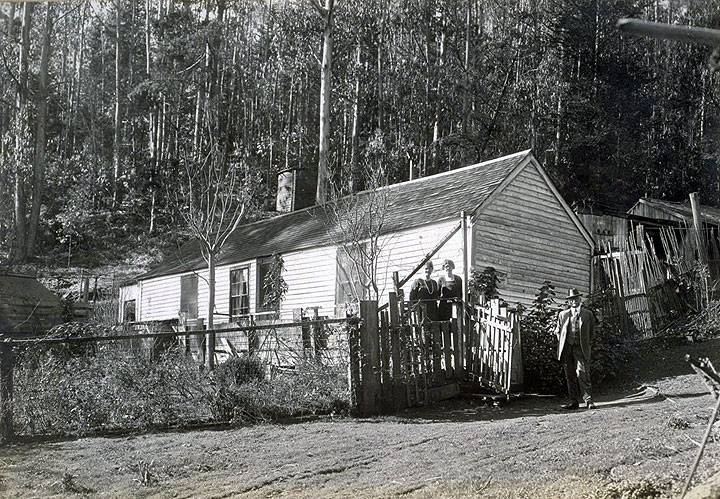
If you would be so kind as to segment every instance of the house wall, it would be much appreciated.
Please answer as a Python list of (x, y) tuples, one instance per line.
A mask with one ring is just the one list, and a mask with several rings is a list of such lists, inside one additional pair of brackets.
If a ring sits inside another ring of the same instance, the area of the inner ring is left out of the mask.
[(554, 283), (558, 297), (566, 296), (568, 288), (577, 288), (587, 294), (590, 288), (590, 265), (592, 253), (591, 247), (533, 163), (531, 161), (507, 187), (478, 214), (473, 225), (473, 266), (478, 270), (491, 266), (504, 274), (500, 286), (501, 297), (511, 304), (519, 302), (527, 306), (531, 304), (539, 287), (546, 279)]
[[(460, 220), (459, 213), (457, 218), (449, 221), (426, 225), (391, 235), (381, 240), (384, 248), (378, 267), (378, 280), (380, 291), (380, 304), (387, 302), (387, 293), (393, 290), (392, 273), (398, 270), (400, 279), (405, 278), (422, 259), (456, 226)], [(442, 274), (441, 263), (445, 258), (453, 260), (456, 266), (454, 273), (459, 276), (463, 275), (462, 233), (458, 230), (431, 259), (434, 265), (433, 278), (437, 280)], [(403, 287), (404, 293), (407, 298), (415, 280), (424, 276), (424, 270), (420, 269)]]
[(583, 224), (592, 235), (598, 245), (599, 248), (604, 248), (608, 245), (614, 249), (624, 247), (627, 243), (629, 221), (625, 218), (608, 215), (596, 215), (588, 213), (577, 214)]
[[(280, 321), (292, 321), (295, 308), (319, 307), (318, 315), (332, 317), (343, 313), (343, 308), (335, 305), (336, 265), (337, 248), (333, 246), (291, 252), (283, 255), (285, 270), (283, 275), (288, 287), (280, 312)], [(458, 221), (459, 219), (416, 228), (390, 235), (382, 239), (383, 252), (379, 260), (377, 276), (381, 303), (387, 300), (387, 293), (393, 289), (392, 273), (398, 270), (402, 279), (443, 239)], [(137, 299), (137, 319), (143, 321), (161, 320), (177, 318), (180, 306), (180, 278), (188, 273), (149, 279), (121, 291), (122, 299)], [(216, 309), (218, 313), (214, 318), (216, 323), (226, 322), (229, 314), (229, 270), (246, 265), (250, 268), (250, 307), (253, 314), (256, 310), (257, 285), (256, 278), (256, 260), (232, 265), (219, 266), (216, 270)], [(440, 262), (447, 257), (455, 261), (456, 266), (455, 273), (462, 276), (462, 234), (458, 231), (432, 259), (436, 269), (433, 278), (440, 277)], [(198, 271), (198, 316), (207, 318), (207, 301), (208, 297), (207, 270)], [(414, 280), (422, 275), (422, 271), (410, 279), (404, 288), (407, 297)]]

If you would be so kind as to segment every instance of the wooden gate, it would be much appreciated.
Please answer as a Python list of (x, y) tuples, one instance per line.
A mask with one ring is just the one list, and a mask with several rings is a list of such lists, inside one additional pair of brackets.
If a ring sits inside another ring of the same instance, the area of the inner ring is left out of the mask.
[(519, 327), (519, 320), (517, 314), (501, 304), (499, 300), (495, 299), (490, 301), (486, 306), (476, 306), (470, 320), (468, 332), (471, 338), (471, 350), (466, 367), (468, 373), (483, 385), (502, 393), (509, 394), (512, 388), (522, 385), (523, 380), (522, 361), (522, 356)]
[(460, 384), (478, 383), (499, 393), (508, 394), (512, 388), (522, 383), (522, 368), (518, 319), (514, 312), (509, 311), (496, 300), (483, 307), (466, 307), (459, 303), (454, 304), (453, 320), (418, 323), (408, 306), (396, 293), (390, 293), (388, 307), (378, 312), (377, 303), (369, 301), (361, 302), (359, 325), (350, 332), (350, 371), (354, 405), (360, 414), (369, 414), (393, 412), (403, 408), (427, 404), (460, 394)]

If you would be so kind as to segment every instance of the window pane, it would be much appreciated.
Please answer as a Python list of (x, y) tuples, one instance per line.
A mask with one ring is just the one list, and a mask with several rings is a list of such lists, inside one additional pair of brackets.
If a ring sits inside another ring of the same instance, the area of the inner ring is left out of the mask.
[(234, 318), (240, 316), (249, 314), (249, 303), (248, 286), (249, 268), (242, 268), (240, 269), (235, 269), (230, 271), (230, 315)]

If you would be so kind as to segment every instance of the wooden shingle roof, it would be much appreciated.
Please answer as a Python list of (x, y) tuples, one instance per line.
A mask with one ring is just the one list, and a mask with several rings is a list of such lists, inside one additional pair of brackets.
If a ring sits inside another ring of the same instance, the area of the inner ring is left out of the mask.
[[(390, 206), (385, 222), (385, 234), (436, 222), (458, 218), (461, 211), (472, 214), (508, 176), (532, 154), (527, 150), (504, 157), (419, 179), (391, 185), (383, 188), (389, 191)], [(241, 226), (230, 237), (218, 258), (217, 265), (233, 264), (276, 253), (280, 254), (315, 247), (331, 245), (335, 243), (325, 209), (318, 206), (312, 207)], [(182, 247), (175, 256), (138, 278), (140, 280), (203, 269), (208, 266), (200, 255), (198, 243), (190, 242)], [(362, 192), (358, 196), (368, 196), (370, 192)]]

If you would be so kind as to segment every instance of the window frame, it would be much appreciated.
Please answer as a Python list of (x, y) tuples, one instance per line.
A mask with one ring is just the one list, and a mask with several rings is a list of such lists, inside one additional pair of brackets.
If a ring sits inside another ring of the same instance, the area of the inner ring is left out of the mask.
[[(229, 313), (230, 321), (234, 321), (241, 318), (250, 316), (251, 312), (250, 297), (251, 299), (250, 278), (250, 265), (242, 265), (240, 266), (229, 268)], [(245, 271), (247, 279), (245, 281), (247, 288), (247, 292), (245, 296), (247, 297), (247, 309), (246, 313), (234, 314), (233, 305), (233, 298), (241, 297), (240, 298), (242, 302), (242, 294), (238, 295), (233, 295), (233, 273)]]
[[(123, 302), (122, 323), (136, 322), (137, 318), (137, 301), (134, 297), (133, 299), (124, 300)], [(128, 306), (132, 305), (132, 313), (133, 319), (128, 321)]]
[[(187, 315), (183, 316), (187, 319), (199, 319), (199, 311), (198, 280), (198, 275), (194, 273), (189, 274), (181, 275), (180, 292), (180, 314), (186, 313)], [(184, 310), (183, 306), (185, 305), (192, 304), (192, 302), (188, 302), (184, 303), (183, 298), (183, 282), (187, 282), (189, 280), (194, 281), (194, 297), (195, 299), (194, 304), (195, 308), (194, 312), (194, 316), (188, 311)]]

